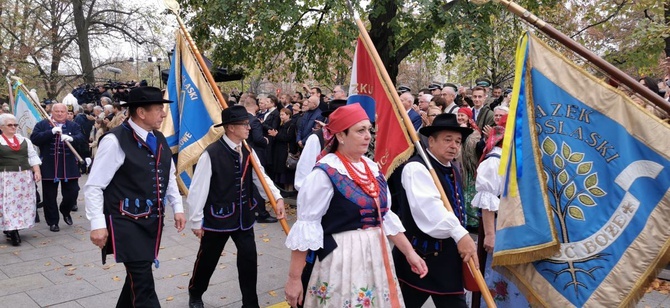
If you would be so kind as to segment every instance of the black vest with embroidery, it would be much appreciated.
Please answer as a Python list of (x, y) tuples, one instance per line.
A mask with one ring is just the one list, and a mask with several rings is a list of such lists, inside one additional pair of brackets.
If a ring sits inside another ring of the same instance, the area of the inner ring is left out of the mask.
[[(327, 211), (321, 220), (324, 236), (324, 248), (317, 252), (317, 255), (321, 260), (337, 247), (331, 234), (353, 230), (379, 226), (379, 215), (373, 199), (362, 191), (362, 189), (352, 180), (348, 176), (340, 174), (336, 169), (329, 166), (327, 164), (319, 163), (315, 167), (323, 170), (329, 177), (333, 185), (334, 193)], [(379, 175), (376, 179), (379, 184), (379, 198), (382, 217), (388, 212), (387, 202), (387, 184), (383, 175)]]
[(211, 165), (212, 173), (208, 195), (204, 209), (203, 229), (211, 231), (223, 232), (240, 230), (247, 230), (253, 227), (255, 222), (255, 216), (254, 212), (256, 205), (253, 199), (252, 187), (253, 183), (252, 176), (253, 171), (250, 160), (250, 153), (246, 148), (242, 147), (243, 158), (241, 162), (239, 153), (229, 147), (222, 138), (209, 145), (206, 149), (211, 159)]
[[(321, 261), (332, 252), (337, 246), (332, 234), (353, 230), (380, 226), (378, 211), (373, 199), (369, 196), (352, 180), (348, 176), (340, 174), (336, 169), (322, 163), (318, 163), (314, 168), (318, 168), (326, 172), (333, 185), (334, 193), (327, 210), (321, 220), (321, 224), (323, 229), (323, 248), (316, 251), (308, 251), (306, 259), (306, 265), (303, 270), (301, 277), (303, 285), (303, 292), (305, 292), (317, 256)], [(376, 179), (379, 184), (379, 206), (381, 210), (382, 219), (388, 211), (387, 202), (387, 193), (388, 187), (384, 176), (380, 174)]]
[[(405, 165), (403, 165), (394, 172), (389, 181), (389, 185), (392, 192), (392, 209), (400, 218), (403, 225), (406, 229), (405, 234), (415, 250), (425, 261), (428, 267), (428, 273), (422, 280), (417, 274), (413, 273), (405, 257), (396, 247), (392, 250), (398, 279), (411, 286), (429, 293), (442, 295), (449, 294), (460, 294), (464, 293), (463, 280), (463, 263), (458, 252), (456, 243), (452, 238), (438, 239), (424, 233), (417, 225), (411, 213), (405, 189), (402, 185), (402, 175)], [(454, 191), (453, 187), (460, 187), (461, 178), (456, 168), (445, 167), (428, 155), (456, 215), (463, 225), (464, 203), (461, 188)], [(414, 156), (408, 162), (418, 162), (425, 166), (423, 160), (418, 156)], [(451, 184), (446, 181), (450, 178)]]
[(124, 162), (116, 172), (110, 183), (104, 190), (104, 211), (110, 235), (108, 239), (107, 248), (107, 253), (114, 253), (117, 262), (145, 261), (153, 261), (157, 259), (163, 225), (165, 193), (169, 180), (172, 155), (166, 140), (162, 133), (155, 131), (157, 149), (155, 154), (133, 130), (127, 122), (107, 132), (116, 137), (122, 150), (125, 154)]
[(29, 163), (28, 154), (28, 148), (27, 141), (23, 140), (18, 151), (14, 151), (7, 145), (0, 145), (0, 172), (4, 171), (9, 172), (14, 172), (26, 170), (32, 170)]

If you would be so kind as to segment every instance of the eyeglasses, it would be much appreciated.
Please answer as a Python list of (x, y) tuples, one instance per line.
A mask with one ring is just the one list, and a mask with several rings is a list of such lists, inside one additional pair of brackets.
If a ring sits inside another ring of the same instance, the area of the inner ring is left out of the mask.
[(19, 126), (19, 124), (6, 124), (5, 126), (9, 127), (13, 127), (18, 128)]
[(250, 127), (250, 122), (245, 122), (243, 123), (235, 123), (231, 125), (239, 126)]

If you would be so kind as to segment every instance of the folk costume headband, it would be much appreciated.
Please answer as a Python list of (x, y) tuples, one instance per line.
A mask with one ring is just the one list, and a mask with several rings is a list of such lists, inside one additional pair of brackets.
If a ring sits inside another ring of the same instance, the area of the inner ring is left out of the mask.
[(367, 114), (360, 104), (355, 103), (344, 106), (338, 108), (329, 115), (329, 123), (323, 127), (323, 135), (325, 142), (324, 148), (317, 158), (317, 160), (329, 153), (333, 143), (334, 137), (336, 134), (344, 131), (360, 121), (369, 120)]

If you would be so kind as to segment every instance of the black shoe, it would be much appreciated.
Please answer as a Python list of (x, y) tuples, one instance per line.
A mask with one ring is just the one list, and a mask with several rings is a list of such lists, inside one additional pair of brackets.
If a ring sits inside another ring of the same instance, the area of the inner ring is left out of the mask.
[(18, 232), (18, 230), (14, 230), (9, 232), (10, 234), (11, 241), (13, 246), (20, 246), (21, 241)]
[(3, 231), (3, 232), (7, 238), (8, 239), (10, 239), (11, 235), (9, 231)]
[(51, 225), (50, 227), (50, 231), (55, 232), (59, 232), (60, 230), (59, 226), (57, 225)]
[(256, 220), (257, 222), (262, 223), (274, 223), (278, 222), (277, 218), (273, 217), (269, 215), (265, 217), (258, 216)]
[(35, 222), (35, 223), (39, 223), (40, 221), (39, 213), (36, 211)]
[(71, 209), (72, 212), (77, 212), (78, 210), (78, 206), (76, 205), (74, 205)]
[(68, 225), (72, 225), (73, 223), (72, 219), (70, 215), (64, 215), (63, 219), (66, 224)]
[(189, 308), (204, 308), (204, 304), (202, 300), (203, 299), (198, 299), (189, 297)]

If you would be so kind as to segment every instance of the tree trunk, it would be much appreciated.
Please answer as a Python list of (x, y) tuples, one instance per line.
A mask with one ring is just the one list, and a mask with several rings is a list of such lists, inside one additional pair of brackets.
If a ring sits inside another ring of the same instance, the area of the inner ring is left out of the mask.
[(399, 64), (402, 59), (397, 59), (395, 52), (395, 39), (396, 35), (391, 25), (392, 21), (396, 17), (398, 8), (396, 1), (390, 0), (381, 0), (379, 1), (373, 1), (373, 8), (369, 16), (369, 20), (371, 24), (369, 35), (390, 77), (391, 81), (395, 84), (399, 69)]
[(84, 14), (84, 9), (83, 0), (73, 0), (73, 14), (77, 37), (77, 43), (79, 48), (80, 54), (79, 56), (82, 69), (82, 77), (85, 83), (94, 84), (95, 80), (94, 72), (90, 49), (88, 30), (88, 21)]

